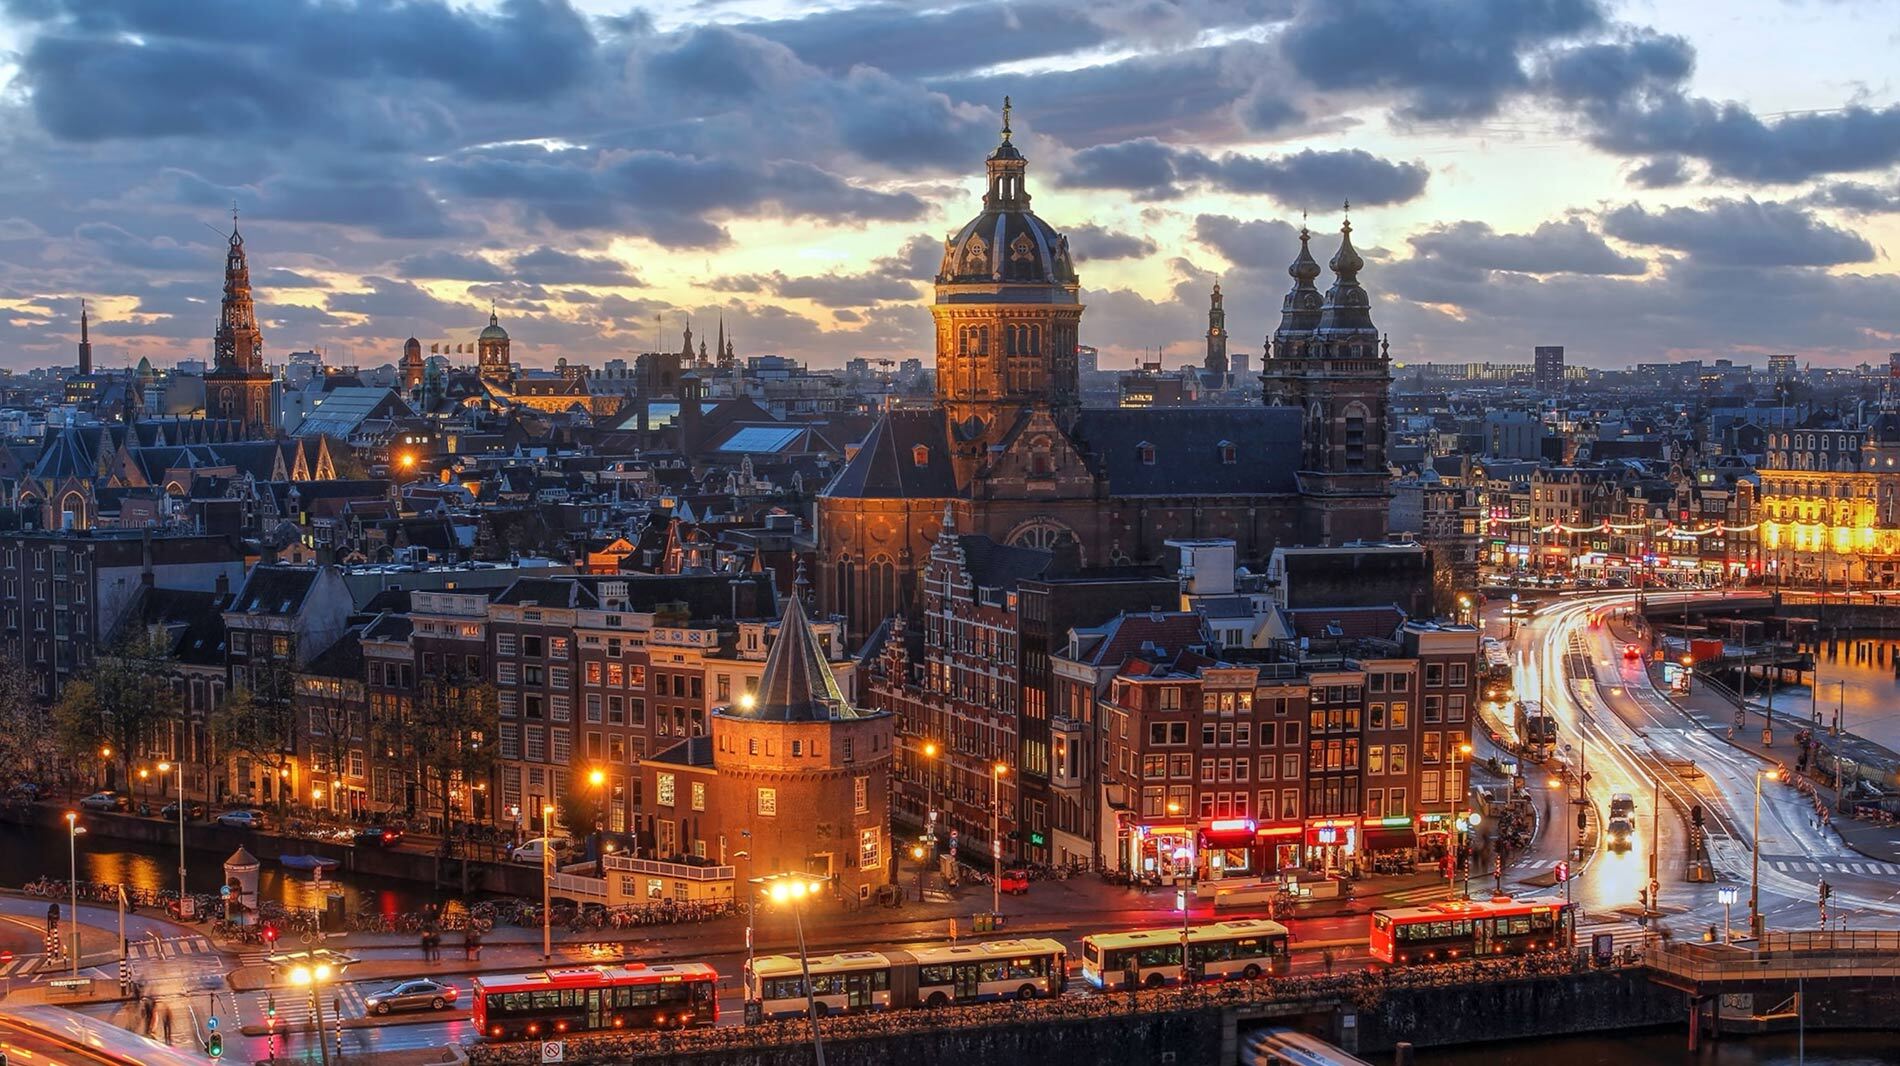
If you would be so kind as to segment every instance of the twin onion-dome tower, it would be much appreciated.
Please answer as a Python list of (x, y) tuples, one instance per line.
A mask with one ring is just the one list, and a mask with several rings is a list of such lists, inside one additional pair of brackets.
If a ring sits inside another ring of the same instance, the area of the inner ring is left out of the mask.
[(947, 240), (935, 282), (936, 402), (931, 409), (887, 411), (818, 500), (818, 593), (823, 611), (845, 615), (851, 638), (863, 638), (894, 613), (915, 611), (918, 576), (948, 515), (959, 533), (1051, 552), (1052, 569), (1163, 562), (1168, 539), (1218, 537), (1235, 540), (1240, 563), (1259, 567), (1276, 546), (1331, 544), (1385, 536), (1389, 477), (1384, 456), (1390, 363), (1371, 317), (1348, 221), (1331, 264), (1334, 282), (1323, 295), (1304, 227), (1279, 325), (1270, 340), (1262, 376), (1265, 406), (1122, 409), (1081, 408), (1077, 356), (1084, 305), (1068, 239), (1031, 211), (1026, 158), (1014, 141), (1006, 99), (1000, 144), (988, 155), (982, 211)]

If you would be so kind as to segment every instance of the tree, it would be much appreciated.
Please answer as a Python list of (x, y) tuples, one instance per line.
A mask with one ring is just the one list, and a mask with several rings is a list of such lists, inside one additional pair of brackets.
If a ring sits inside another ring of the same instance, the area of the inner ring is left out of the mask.
[(359, 710), (362, 706), (362, 682), (352, 678), (306, 674), (298, 677), (296, 712), (306, 727), (296, 732), (305, 739), (311, 759), (312, 785), (325, 790), (325, 800), (315, 805), (336, 810), (342, 810), (336, 784), (346, 773), (354, 737), (360, 739)]
[[(292, 698), (295, 677), (288, 663), (278, 658), (257, 661), (233, 676), (235, 687), (211, 718), (211, 730), (224, 750), (245, 756), (276, 773), (281, 781), (293, 760), (296, 731)], [(276, 793), (280, 807), (289, 799), (280, 785)]]
[(41, 780), (56, 765), (59, 748), (50, 710), (37, 700), (33, 676), (12, 654), (0, 653), (0, 772), (18, 780)]
[(61, 748), (73, 760), (117, 767), (119, 782), (129, 780), (133, 758), (156, 739), (162, 724), (181, 715), (182, 703), (170, 682), (165, 646), (142, 632), (116, 646), (82, 677), (68, 683), (53, 711), (54, 730)]
[(494, 762), (494, 741), (498, 728), (498, 699), (493, 685), (457, 669), (444, 676), (423, 677), (414, 697), (399, 702), (396, 713), (373, 722), (380, 748), (401, 768), (407, 782), (419, 797), (418, 809), (441, 811), (445, 839), (452, 835), (455, 821), (453, 794), (457, 788), (469, 788), (488, 773)]

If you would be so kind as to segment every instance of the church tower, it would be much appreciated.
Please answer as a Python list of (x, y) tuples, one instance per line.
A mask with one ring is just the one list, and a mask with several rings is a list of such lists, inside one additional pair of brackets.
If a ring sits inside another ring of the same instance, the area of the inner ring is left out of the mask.
[(81, 338), (78, 346), (79, 374), (84, 377), (93, 373), (93, 354), (92, 345), (89, 339), (89, 323), (87, 310), (82, 300)]
[(425, 365), (419, 340), (412, 336), (405, 342), (400, 367), (402, 389), (412, 397), (422, 384), (425, 373)]
[(477, 343), (478, 359), (478, 374), (482, 380), (499, 384), (512, 384), (513, 378), (509, 335), (499, 324), (497, 315), (492, 307), (490, 322), (479, 334)]
[(1229, 370), (1223, 296), (1217, 279), (1211, 292), (1206, 339), (1207, 350), (1205, 358), (1203, 379), (1209, 388), (1218, 389), (1226, 386)]
[(1060, 425), (1072, 424), (1079, 406), (1077, 350), (1082, 303), (1067, 240), (1032, 212), (1025, 185), (1026, 159), (1011, 141), (1010, 104), (1005, 100), (1000, 144), (987, 158), (987, 188), (981, 213), (945, 242), (932, 310), (936, 325), (937, 400), (946, 408), (960, 446), (959, 465), (974, 468), (995, 436), (1008, 430), (1018, 413), (1033, 405), (1046, 403)]
[(272, 414), (273, 379), (263, 360), (261, 331), (257, 321), (249, 277), (246, 251), (234, 217), (234, 227), (229, 239), (220, 321), (214, 336), (214, 368), (206, 374), (207, 417), (238, 425), (242, 439), (268, 439), (275, 436)]
[(1340, 246), (1328, 264), (1335, 280), (1322, 299), (1314, 284), (1320, 272), (1310, 253), (1308, 232), (1302, 227), (1300, 252), (1288, 270), (1295, 282), (1284, 301), (1282, 320), (1271, 341), (1261, 381), (1267, 405), (1298, 407), (1304, 414), (1300, 471), (1301, 488), (1311, 506), (1314, 525), (1308, 532), (1326, 543), (1383, 538), (1387, 530), (1386, 509), (1390, 489), (1385, 443), (1390, 373), (1389, 353), (1370, 317), (1369, 297), (1357, 277), (1365, 263), (1351, 242), (1350, 219), (1343, 222)]

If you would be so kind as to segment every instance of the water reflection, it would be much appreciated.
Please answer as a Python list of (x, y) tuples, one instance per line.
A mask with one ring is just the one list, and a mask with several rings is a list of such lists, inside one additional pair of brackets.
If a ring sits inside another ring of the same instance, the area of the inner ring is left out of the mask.
[[(367, 909), (391, 914), (420, 909), (425, 902), (439, 901), (424, 885), (347, 873), (340, 880), (327, 874), (319, 884), (310, 873), (289, 871), (267, 859), (260, 864), (259, 889), (261, 899), (278, 901), (294, 908), (322, 908), (328, 894), (341, 889), (351, 914)], [(177, 889), (177, 850), (100, 837), (80, 836), (76, 858), (79, 879), (153, 891)], [(0, 883), (14, 886), (42, 875), (64, 879), (69, 868), (68, 841), (65, 832), (46, 832), (7, 825), (0, 833)], [(193, 892), (216, 893), (222, 881), (222, 856), (207, 852), (187, 852), (187, 885)]]
[[(1488, 1044), (1438, 1051), (1419, 1051), (1416, 1060), (1430, 1066), (1594, 1066), (1608, 1062), (1621, 1066), (1785, 1066), (1796, 1062), (1800, 1050), (1794, 1033), (1705, 1042), (1698, 1052), (1687, 1051), (1685, 1031), (1675, 1028), (1665, 1031)], [(1815, 1032), (1806, 1033), (1804, 1061), (1810, 1066), (1900, 1066), (1900, 1045), (1891, 1033)]]

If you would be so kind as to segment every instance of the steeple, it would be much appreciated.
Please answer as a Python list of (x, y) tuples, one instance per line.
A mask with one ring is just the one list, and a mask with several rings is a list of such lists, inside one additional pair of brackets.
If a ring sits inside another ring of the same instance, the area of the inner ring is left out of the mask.
[(1208, 385), (1213, 388), (1224, 388), (1229, 369), (1223, 298), (1219, 283), (1217, 278), (1211, 292), (1206, 340), (1207, 348), (1204, 363), (1204, 370)]
[(1011, 141), (1010, 112), (1012, 107), (1006, 95), (1003, 107), (1003, 119), (1000, 145), (987, 157), (988, 189), (984, 198), (984, 208), (994, 210), (1029, 210), (1030, 198), (1024, 187), (1023, 181), (1027, 161)]
[(1299, 232), (1300, 250), (1286, 271), (1294, 281), (1283, 302), (1282, 317), (1271, 346), (1270, 357), (1287, 358), (1300, 356), (1306, 352), (1312, 332), (1318, 327), (1323, 300), (1314, 283), (1321, 273), (1321, 268), (1311, 254), (1310, 244), (1311, 234), (1303, 219)]
[[(1351, 225), (1349, 216), (1342, 222), (1340, 246), (1328, 264), (1335, 277), (1334, 284), (1327, 292), (1316, 329), (1319, 340), (1330, 347), (1344, 343), (1348, 346), (1346, 357), (1373, 358), (1378, 335), (1370, 317), (1368, 295), (1357, 279), (1358, 272), (1364, 267), (1364, 261), (1351, 243)], [(1349, 211), (1349, 200), (1344, 207)]]
[(215, 368), (228, 373), (259, 373), (263, 371), (261, 332), (257, 322), (249, 277), (247, 258), (234, 209), (232, 231), (229, 237), (220, 319), (214, 339)]
[(78, 348), (79, 368), (79, 374), (83, 376), (91, 374), (93, 369), (93, 356), (92, 347), (89, 337), (89, 319), (85, 301), (82, 298), (81, 336)]
[(722, 366), (725, 364), (726, 348), (726, 343), (722, 311), (719, 317), (717, 341), (714, 351), (716, 357)]
[(862, 717), (844, 695), (826, 659), (824, 649), (807, 620), (803, 603), (795, 596), (788, 601), (775, 638), (768, 653), (753, 706), (738, 712), (742, 717), (778, 722), (819, 722)]

